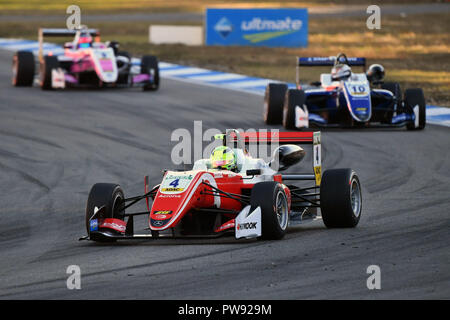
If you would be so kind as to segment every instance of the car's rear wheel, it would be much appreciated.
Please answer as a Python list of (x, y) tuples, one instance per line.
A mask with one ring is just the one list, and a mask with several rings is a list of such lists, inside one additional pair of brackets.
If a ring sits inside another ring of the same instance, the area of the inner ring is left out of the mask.
[(45, 56), (43, 61), (40, 66), (41, 70), (40, 71), (40, 80), (41, 88), (44, 90), (51, 90), (52, 88), (52, 70), (55, 69), (59, 68), (59, 64), (58, 60), (56, 56)]
[(254, 185), (251, 193), (250, 204), (251, 206), (250, 213), (259, 206), (261, 208), (262, 226), (262, 234), (261, 239), (270, 240), (277, 240), (283, 238), (286, 232), (289, 220), (289, 210), (287, 197), (281, 184), (273, 181), (269, 181), (265, 182), (261, 182)]
[(153, 56), (143, 56), (141, 62), (141, 73), (145, 74), (149, 74), (153, 71), (154, 82), (144, 85), (143, 90), (146, 91), (154, 91), (158, 90), (160, 81), (159, 70), (159, 65), (157, 57)]
[(13, 70), (12, 83), (15, 86), (32, 86), (34, 79), (35, 67), (34, 56), (32, 52), (24, 51), (19, 51), (14, 54), (13, 59), (12, 72)]
[(409, 113), (414, 113), (414, 109), (418, 107), (418, 126), (415, 125), (415, 123), (407, 123), (407, 130), (421, 130), (425, 128), (426, 122), (426, 104), (424, 94), (422, 89), (418, 88), (414, 88), (412, 89), (405, 89), (405, 96), (404, 103), (406, 108)]
[[(124, 201), (125, 197), (122, 189), (118, 184), (102, 183), (97, 183), (91, 188), (88, 199), (86, 209), (85, 219), (87, 232), (90, 234), (90, 220), (96, 211), (101, 209), (104, 205), (105, 208), (99, 218), (105, 219), (106, 218), (112, 218), (124, 220)], [(108, 239), (102, 238), (97, 238), (94, 236), (91, 240), (100, 241), (108, 241)]]
[(296, 108), (298, 105), (301, 109), (305, 103), (305, 99), (306, 99), (304, 91), (295, 89), (289, 89), (286, 93), (283, 109), (283, 127), (289, 130), (293, 130), (296, 129)]
[(264, 108), (263, 115), (265, 124), (272, 125), (281, 124), (283, 119), (283, 109), (284, 101), (287, 89), (288, 88), (286, 84), (276, 83), (271, 83), (266, 86), (264, 101)]
[(355, 227), (358, 223), (360, 219), (362, 208), (362, 199), (361, 186), (357, 175), (352, 169), (333, 169), (324, 171), (321, 181), (320, 192), (320, 205), (322, 217), (325, 225), (329, 228), (348, 228)]

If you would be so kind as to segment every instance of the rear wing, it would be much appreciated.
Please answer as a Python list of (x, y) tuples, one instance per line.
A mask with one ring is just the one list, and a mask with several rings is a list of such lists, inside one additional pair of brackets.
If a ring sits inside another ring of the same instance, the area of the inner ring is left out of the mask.
[[(70, 30), (72, 29), (56, 28), (39, 28), (38, 33), (39, 50), (38, 55), (39, 61), (42, 61), (43, 57), (43, 47), (44, 37), (75, 37), (77, 34), (81, 29), (76, 29)], [(82, 30), (88, 33), (93, 37), (99, 37), (101, 32), (97, 29), (84, 29)]]
[[(322, 169), (321, 162), (321, 131), (313, 132), (294, 132), (263, 131), (259, 132), (242, 132), (240, 135), (246, 144), (253, 143), (267, 143), (265, 144), (277, 143), (281, 145), (288, 144), (311, 144), (313, 153), (312, 155), (314, 175), (302, 175), (290, 174), (282, 176), (283, 180), (315, 180), (316, 186), (320, 186)], [(233, 142), (237, 141), (236, 134), (231, 131), (227, 138), (228, 142)]]
[[(245, 140), (246, 143), (277, 143), (281, 145), (284, 144), (313, 144), (314, 136), (314, 132), (282, 132), (262, 131), (260, 132), (249, 132), (241, 133), (241, 137)], [(320, 132), (316, 133), (320, 136)]]
[[(334, 65), (336, 61), (336, 57), (331, 56), (333, 57), (298, 57), (297, 65), (300, 66), (332, 66)], [(349, 66), (360, 66), (365, 67), (366, 65), (366, 58), (362, 57), (349, 57), (347, 58)], [(339, 59), (343, 62), (345, 60), (341, 59)]]
[[(336, 61), (336, 57), (332, 56), (328, 57), (297, 57), (296, 70), (296, 83), (298, 88), (300, 85), (300, 67), (319, 67), (328, 66), (333, 67)], [(348, 57), (347, 60), (349, 66), (358, 66), (362, 67), (365, 72), (366, 66), (366, 58), (362, 57)], [(344, 59), (340, 59), (340, 61), (344, 62)]]

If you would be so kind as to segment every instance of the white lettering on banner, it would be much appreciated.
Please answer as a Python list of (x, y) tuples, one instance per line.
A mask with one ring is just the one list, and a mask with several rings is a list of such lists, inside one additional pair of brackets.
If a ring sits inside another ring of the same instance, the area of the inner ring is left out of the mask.
[(241, 25), (241, 29), (245, 31), (265, 31), (263, 30), (272, 31), (283, 31), (292, 30), (296, 31), (301, 29), (303, 24), (302, 20), (287, 18), (283, 20), (267, 20), (256, 17), (249, 21), (242, 21)]

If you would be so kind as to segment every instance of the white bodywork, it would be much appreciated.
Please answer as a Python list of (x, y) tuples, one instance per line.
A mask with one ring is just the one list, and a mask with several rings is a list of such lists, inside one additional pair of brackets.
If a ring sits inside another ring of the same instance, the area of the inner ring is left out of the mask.
[(91, 58), (94, 63), (95, 69), (98, 76), (103, 82), (108, 83), (113, 83), (117, 81), (118, 74), (117, 65), (113, 49), (111, 48), (105, 48), (101, 49), (89, 49)]
[(254, 211), (250, 212), (250, 206), (246, 206), (235, 218), (235, 239), (244, 238), (253, 238), (261, 236), (262, 234), (261, 221), (262, 223), (261, 212), (261, 208), (257, 207)]

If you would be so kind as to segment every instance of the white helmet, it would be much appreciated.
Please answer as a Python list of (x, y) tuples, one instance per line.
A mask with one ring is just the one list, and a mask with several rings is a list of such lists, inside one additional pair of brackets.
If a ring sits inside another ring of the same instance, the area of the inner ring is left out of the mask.
[(332, 80), (335, 81), (344, 80), (350, 77), (351, 75), (351, 67), (346, 64), (336, 64), (332, 69), (331, 74)]

